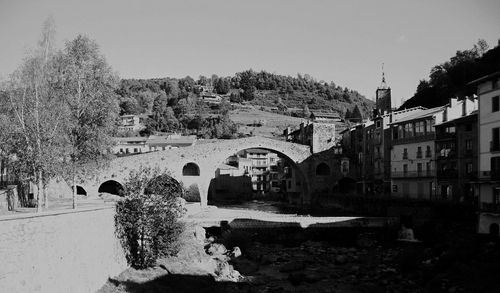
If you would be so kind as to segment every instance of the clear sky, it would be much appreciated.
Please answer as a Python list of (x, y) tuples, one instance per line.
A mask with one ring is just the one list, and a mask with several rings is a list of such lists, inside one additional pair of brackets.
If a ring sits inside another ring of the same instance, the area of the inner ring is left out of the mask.
[(27, 48), (35, 44), (41, 31), (41, 24), (50, 14), (55, 18), (58, 46), (82, 33), (96, 40), (111, 66), (124, 78), (179, 77), (217, 74), (224, 77), (249, 68), (287, 75), (309, 74), (318, 80), (333, 81), (337, 84), (351, 88), (372, 99), (381, 79), (381, 64), (385, 62), (385, 74), (393, 94), (393, 106), (401, 104), (401, 99), (412, 96), (420, 79), (427, 78), (431, 67), (449, 59), (458, 50), (469, 49), (482, 37), (494, 48), (500, 37), (500, 0), (465, 1), (461, 0), (410, 0), (323, 1), (267, 0), (190, 0), (148, 1), (92, 0), (79, 1), (69, 0), (0, 0), (0, 78), (5, 78), (19, 65)]

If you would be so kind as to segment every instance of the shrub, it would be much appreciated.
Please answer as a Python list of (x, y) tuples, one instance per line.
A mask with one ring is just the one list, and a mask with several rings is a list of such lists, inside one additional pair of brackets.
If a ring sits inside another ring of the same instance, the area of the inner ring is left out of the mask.
[(187, 202), (200, 202), (201, 200), (200, 195), (199, 188), (197, 184), (191, 184), (187, 189), (183, 197)]
[(124, 199), (116, 204), (115, 223), (116, 233), (125, 251), (128, 264), (135, 268), (143, 268), (154, 266), (158, 258), (177, 254), (178, 250), (178, 239), (183, 230), (183, 225), (179, 220), (185, 210), (179, 199), (183, 193), (183, 187), (165, 172), (161, 172), (157, 169), (141, 168), (137, 171), (132, 171), (124, 185)]

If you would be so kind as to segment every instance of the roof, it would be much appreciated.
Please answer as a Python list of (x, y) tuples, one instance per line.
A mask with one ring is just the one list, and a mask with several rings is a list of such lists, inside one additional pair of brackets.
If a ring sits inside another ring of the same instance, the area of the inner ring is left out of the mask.
[(341, 119), (341, 118), (338, 113), (330, 112), (312, 112), (312, 116), (313, 115), (316, 117), (321, 117), (335, 119)]
[(113, 140), (118, 143), (129, 143), (133, 142), (142, 143), (146, 142), (149, 139), (146, 137), (113, 137)]
[(435, 127), (444, 126), (445, 126), (452, 123), (462, 121), (460, 120), (465, 120), (471, 118), (472, 118), (475, 116), (477, 116), (478, 112), (476, 109), (474, 112), (473, 110), (470, 114), (463, 116), (458, 117), (451, 120), (445, 121), (447, 122), (437, 123), (436, 122)]
[(490, 79), (500, 76), (500, 71), (495, 72), (488, 75), (481, 77), (468, 83), (467, 85), (474, 85)]
[(218, 169), (225, 170), (238, 170), (238, 168), (227, 164), (220, 164), (218, 168)]
[(420, 111), (418, 111), (407, 116), (399, 120), (397, 120), (388, 124), (398, 124), (409, 121), (423, 118), (431, 116), (438, 112), (443, 110), (445, 106), (440, 106), (438, 107), (437, 107)]
[(150, 138), (147, 140), (147, 144), (152, 145), (176, 145), (180, 146), (182, 145), (184, 146), (191, 145), (196, 141), (196, 137), (194, 136), (182, 136), (177, 138), (161, 137)]

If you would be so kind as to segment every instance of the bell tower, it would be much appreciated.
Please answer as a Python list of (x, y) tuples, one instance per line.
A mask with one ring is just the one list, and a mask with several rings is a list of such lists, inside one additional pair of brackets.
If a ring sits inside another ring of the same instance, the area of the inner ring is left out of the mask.
[(391, 102), (391, 88), (386, 84), (384, 68), (384, 64), (382, 64), (382, 80), (381, 85), (377, 88), (376, 93), (376, 112), (380, 115), (388, 113), (392, 111)]

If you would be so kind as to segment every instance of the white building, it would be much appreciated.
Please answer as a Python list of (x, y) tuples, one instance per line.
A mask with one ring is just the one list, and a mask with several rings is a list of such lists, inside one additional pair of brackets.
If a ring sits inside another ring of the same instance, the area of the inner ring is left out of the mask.
[(430, 109), (422, 110), (391, 123), (392, 136), (391, 163), (391, 175), (392, 195), (409, 198), (422, 199), (433, 199), (435, 194), (435, 162), (434, 155), (435, 135), (434, 126), (436, 114), (443, 110), (443, 106)]
[(478, 79), (470, 83), (477, 86), (477, 92), (479, 103), (478, 125), (479, 129), (478, 137), (479, 145), (479, 171), (478, 175), (479, 183), (478, 187), (479, 191), (479, 210), (480, 208), (478, 231), (480, 233), (498, 233), (500, 222), (500, 71)]
[(144, 117), (142, 117), (138, 115), (122, 115), (124, 116), (120, 116), (121, 122), (119, 127), (118, 125), (118, 129), (119, 131), (128, 132), (126, 131), (136, 132), (141, 130), (145, 128), (142, 121)]

